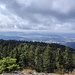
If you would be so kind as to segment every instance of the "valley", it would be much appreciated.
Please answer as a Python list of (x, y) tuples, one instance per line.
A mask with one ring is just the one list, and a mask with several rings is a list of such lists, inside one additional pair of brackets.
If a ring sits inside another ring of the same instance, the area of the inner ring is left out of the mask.
[(40, 42), (53, 43), (57, 43), (68, 46), (75, 49), (75, 45), (74, 47), (75, 43), (75, 33), (58, 33), (52, 32), (54, 33), (50, 32), (42, 32), (36, 31), (38, 32), (33, 31), (29, 32), (25, 31), (26, 32), (18, 32), (13, 31), (9, 32), (0, 32), (0, 39), (9, 40), (18, 40), (27, 41), (31, 41), (36, 42), (34, 41)]

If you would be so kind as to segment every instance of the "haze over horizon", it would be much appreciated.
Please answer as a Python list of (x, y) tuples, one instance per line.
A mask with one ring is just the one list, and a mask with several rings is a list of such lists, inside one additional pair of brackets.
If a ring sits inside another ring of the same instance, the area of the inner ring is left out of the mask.
[(32, 31), (39, 31), (37, 30), (41, 31), (39, 30), (44, 31), (59, 32), (75, 32), (75, 0), (0, 0), (0, 31), (27, 31), (25, 30)]

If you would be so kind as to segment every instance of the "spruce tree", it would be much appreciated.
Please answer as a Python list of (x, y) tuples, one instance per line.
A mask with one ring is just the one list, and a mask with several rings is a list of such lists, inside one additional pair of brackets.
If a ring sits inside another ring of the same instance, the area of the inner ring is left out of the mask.
[(43, 70), (43, 61), (42, 63), (43, 60), (42, 59), (41, 48), (38, 46), (35, 51), (35, 61), (34, 59), (35, 63), (35, 67), (38, 72), (42, 72)]
[(64, 53), (62, 53), (60, 48), (57, 48), (56, 57), (56, 64), (57, 70), (58, 72), (62, 72), (63, 68), (63, 55), (62, 54)]
[(48, 44), (43, 54), (43, 63), (44, 71), (47, 72), (52, 72), (53, 70), (53, 53), (52, 49)]
[(66, 71), (72, 71), (73, 69), (73, 56), (70, 49), (67, 47), (66, 48), (66, 49), (64, 53), (64, 66)]

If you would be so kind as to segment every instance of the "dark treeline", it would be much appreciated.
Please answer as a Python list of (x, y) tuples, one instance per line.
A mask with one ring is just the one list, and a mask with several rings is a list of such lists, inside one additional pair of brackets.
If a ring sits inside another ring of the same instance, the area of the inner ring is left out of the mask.
[(56, 72), (60, 71), (67, 72), (71, 71), (72, 72), (75, 68), (75, 50), (72, 49), (68, 47), (62, 45), (56, 44), (49, 44), (41, 42), (31, 42), (23, 41), (7, 40), (0, 40), (0, 60), (2, 60), (4, 58), (8, 57), (15, 58), (14, 61), (16, 58), (16, 64), (20, 66), (20, 69), (29, 68), (34, 69), (38, 72), (49, 72), (47, 73), (52, 72)]

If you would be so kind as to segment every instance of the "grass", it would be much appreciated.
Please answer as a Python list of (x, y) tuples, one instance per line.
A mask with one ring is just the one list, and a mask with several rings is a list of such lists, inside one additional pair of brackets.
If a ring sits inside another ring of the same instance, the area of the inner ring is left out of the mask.
[[(46, 73), (39, 73), (34, 70), (30, 69), (25, 69), (21, 72), (24, 74), (31, 74), (35, 73), (35, 75), (37, 74), (40, 75), (46, 75), (46, 74)], [(61, 74), (53, 73), (49, 73), (49, 74), (50, 75), (75, 75), (75, 70), (71, 73), (67, 73)], [(47, 75), (48, 75), (48, 74), (47, 72)]]
[(32, 74), (33, 73), (37, 73), (36, 70), (28, 69), (23, 69), (22, 73)]

